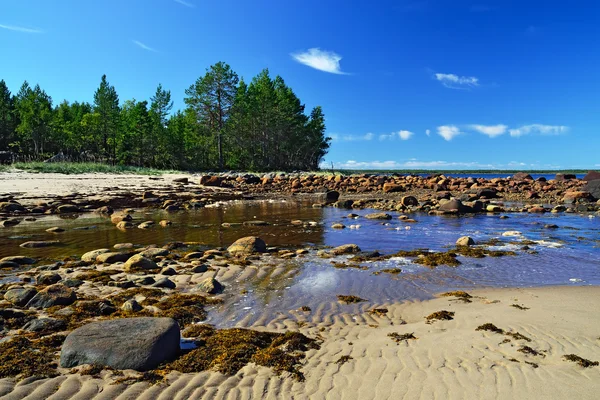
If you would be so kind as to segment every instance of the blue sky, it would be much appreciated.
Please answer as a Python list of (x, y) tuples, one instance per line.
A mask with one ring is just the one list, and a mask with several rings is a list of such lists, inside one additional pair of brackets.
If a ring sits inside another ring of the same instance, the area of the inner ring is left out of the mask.
[(483, 1), (382, 1), (374, 2), (257, 0), (253, 1), (159, 0), (114, 0), (92, 1), (70, 0), (0, 0), (0, 76), (15, 93), (24, 80), (40, 84), (57, 103), (64, 99), (90, 101), (103, 73), (116, 88), (121, 99), (149, 99), (159, 82), (172, 91), (176, 108), (183, 108), (184, 91), (210, 64), (224, 60), (247, 81), (267, 66), (273, 75), (280, 74), (309, 108), (321, 104), (326, 116), (327, 134), (334, 139), (325, 164), (351, 168), (415, 168), (456, 169), (499, 168), (521, 169), (574, 168), (598, 168), (600, 159), (600, 1)]

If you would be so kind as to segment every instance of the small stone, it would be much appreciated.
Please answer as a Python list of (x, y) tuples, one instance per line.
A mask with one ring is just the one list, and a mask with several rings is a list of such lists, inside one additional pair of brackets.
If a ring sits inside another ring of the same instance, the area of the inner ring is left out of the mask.
[(57, 210), (60, 213), (75, 213), (79, 212), (79, 208), (75, 205), (69, 204), (65, 204), (58, 207)]
[(368, 219), (384, 220), (388, 220), (392, 219), (392, 216), (390, 214), (384, 213), (371, 213), (364, 216)]
[(136, 254), (127, 260), (124, 265), (124, 271), (128, 272), (135, 271), (144, 270), (159, 269), (158, 265), (153, 261), (145, 257), (140, 254)]
[(149, 229), (151, 228), (156, 224), (152, 221), (147, 221), (140, 223), (138, 226), (139, 229)]
[(66, 230), (60, 227), (54, 227), (46, 229), (46, 232), (53, 233), (61, 233), (65, 231)]
[(29, 241), (21, 244), (20, 247), (25, 248), (40, 248), (47, 247), (56, 246), (60, 244), (60, 241), (54, 240), (50, 241)]
[(471, 237), (467, 236), (462, 236), (464, 237), (460, 237), (456, 242), (456, 245), (459, 246), (471, 246), (475, 244), (475, 242)]
[(118, 243), (114, 245), (113, 248), (117, 250), (128, 250), (133, 249), (134, 245), (131, 243)]
[(335, 223), (337, 224), (333, 224), (332, 227), (334, 229), (342, 229), (346, 228), (346, 226), (340, 223)]
[(0, 259), (0, 262), (14, 262), (20, 265), (30, 265), (35, 263), (37, 261), (33, 258), (24, 256), (10, 256)]
[(167, 268), (163, 268), (160, 272), (161, 275), (170, 276), (176, 275), (177, 273), (174, 268), (169, 267), (165, 267)]
[(133, 254), (126, 252), (105, 252), (100, 254), (96, 258), (96, 262), (100, 263), (104, 263), (111, 264), (118, 262), (126, 262)]
[(136, 300), (132, 299), (130, 299), (123, 303), (121, 307), (122, 310), (126, 312), (138, 312), (142, 310), (143, 308)]
[(174, 282), (169, 279), (165, 277), (160, 279), (153, 284), (152, 283), (152, 287), (163, 288), (174, 289), (176, 288), (176, 284)]
[(43, 272), (36, 277), (36, 284), (41, 285), (50, 285), (58, 282), (62, 279), (60, 275), (58, 273), (52, 272)]
[(346, 244), (334, 248), (330, 250), (330, 254), (334, 255), (338, 255), (356, 253), (360, 252), (361, 250), (359, 246), (355, 244)]
[(52, 318), (39, 318), (28, 322), (24, 325), (22, 329), (31, 332), (39, 332), (58, 331), (66, 328), (66, 323), (64, 320)]
[(197, 265), (192, 268), (191, 271), (191, 272), (196, 273), (203, 273), (207, 271), (208, 271), (208, 266), (205, 264), (200, 264), (202, 265)]
[(13, 288), (7, 290), (4, 295), (4, 299), (8, 301), (12, 304), (19, 307), (23, 307), (37, 294), (37, 290), (33, 288)]
[(120, 221), (122, 222), (118, 222), (116, 225), (117, 228), (123, 230), (129, 229), (133, 229), (135, 227), (134, 224), (128, 221)]
[(224, 288), (222, 284), (215, 279), (211, 277), (206, 279), (202, 281), (196, 286), (195, 290), (206, 293), (211, 294), (216, 294), (222, 292)]
[(58, 305), (71, 305), (77, 298), (76, 293), (71, 289), (61, 284), (55, 284), (46, 287), (35, 295), (25, 306), (27, 308), (43, 309)]
[(110, 250), (108, 249), (99, 249), (91, 251), (85, 253), (81, 256), (81, 260), (84, 261), (88, 262), (92, 262), (96, 261), (98, 256), (102, 254), (110, 252)]
[(135, 281), (136, 284), (143, 285), (151, 285), (155, 283), (156, 281), (153, 277), (149, 276), (145, 276), (136, 280)]
[(262, 253), (266, 252), (266, 244), (261, 238), (253, 236), (252, 236), (239, 239), (235, 242), (227, 249), (229, 253), (236, 254), (249, 254), (257, 252), (258, 253)]
[(140, 252), (139, 254), (143, 256), (143, 257), (152, 258), (162, 256), (166, 256), (169, 254), (169, 250), (162, 248), (147, 248), (147, 249)]
[(172, 225), (173, 223), (171, 221), (167, 220), (161, 220), (159, 223), (160, 226), (163, 227), (167, 227)]

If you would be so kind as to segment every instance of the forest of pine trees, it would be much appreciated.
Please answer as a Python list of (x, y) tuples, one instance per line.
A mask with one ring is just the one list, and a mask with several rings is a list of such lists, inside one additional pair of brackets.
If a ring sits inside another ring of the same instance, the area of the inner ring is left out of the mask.
[(304, 105), (279, 75), (273, 79), (266, 68), (248, 83), (238, 77), (226, 63), (220, 62), (207, 69), (206, 73), (185, 91), (185, 110), (172, 112), (171, 93), (160, 85), (149, 101), (128, 100), (120, 102), (116, 89), (103, 76), (93, 98), (93, 103), (64, 101), (54, 106), (51, 97), (38, 85), (32, 88), (26, 80), (15, 95), (11, 94), (4, 80), (0, 80), (0, 151), (12, 151), (18, 160), (44, 160), (61, 153), (72, 161), (91, 161), (146, 167), (188, 170), (221, 170), (226, 169), (255, 171), (276, 170), (316, 170), (329, 147), (329, 138), (324, 137), (325, 127), (324, 115), (320, 107), (315, 107), (307, 116)]

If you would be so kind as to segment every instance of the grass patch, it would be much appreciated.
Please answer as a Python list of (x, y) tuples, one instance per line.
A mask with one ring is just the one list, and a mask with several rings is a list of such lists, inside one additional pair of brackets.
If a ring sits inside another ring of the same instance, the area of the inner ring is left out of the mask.
[[(83, 174), (84, 173), (101, 173), (124, 174), (155, 175), (159, 175), (167, 173), (175, 173), (178, 171), (170, 170), (161, 170), (157, 169), (131, 166), (117, 165), (111, 165), (100, 163), (95, 163), (91, 162), (87, 163), (67, 162), (48, 163), (40, 162), (18, 162), (13, 164), (10, 168), (39, 173)], [(6, 172), (9, 169), (5, 167)]]
[(337, 295), (338, 300), (347, 304), (353, 303), (357, 303), (367, 301), (366, 299), (363, 299), (357, 296), (349, 295)]
[(455, 312), (448, 311), (444, 310), (440, 310), (442, 311), (435, 312), (425, 317), (428, 322), (430, 323), (436, 320), (453, 320), (454, 318)]
[(588, 360), (574, 354), (570, 354), (563, 356), (563, 358), (568, 361), (574, 362), (581, 366), (581, 367), (586, 368), (599, 365), (599, 361), (594, 361)]

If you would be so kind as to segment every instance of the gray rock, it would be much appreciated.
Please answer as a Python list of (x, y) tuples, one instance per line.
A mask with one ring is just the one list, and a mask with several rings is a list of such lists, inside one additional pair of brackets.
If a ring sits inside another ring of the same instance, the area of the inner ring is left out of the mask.
[(0, 259), (0, 262), (14, 262), (20, 265), (30, 265), (35, 263), (37, 261), (33, 258), (24, 256), (10, 256)]
[(135, 280), (135, 284), (136, 283), (140, 285), (151, 285), (155, 283), (156, 282), (154, 278), (150, 276), (146, 276), (139, 279)]
[(222, 284), (215, 279), (211, 277), (206, 279), (201, 282), (196, 286), (195, 290), (206, 293), (212, 294), (216, 294), (222, 292), (224, 288)]
[(73, 288), (71, 287), (76, 287), (80, 286), (84, 283), (83, 281), (79, 279), (71, 278), (72, 279), (67, 279), (62, 281), (62, 285), (63, 284), (68, 287)]
[(60, 245), (60, 241), (56, 240), (52, 240), (48, 241), (29, 241), (21, 244), (20, 247), (25, 248), (39, 248), (55, 246)]
[(96, 261), (100, 263), (106, 263), (110, 264), (118, 262), (124, 262), (128, 260), (132, 255), (132, 253), (123, 252), (125, 253), (117, 252), (105, 252), (100, 254), (96, 256)]
[(161, 248), (149, 248), (139, 253), (140, 255), (144, 257), (151, 258), (161, 256), (165, 256), (169, 254), (169, 250)]
[(0, 269), (5, 270), (15, 269), (19, 268), (20, 265), (18, 263), (11, 261), (0, 261)]
[(176, 288), (176, 284), (172, 281), (165, 277), (160, 279), (153, 284), (152, 283), (152, 287), (163, 288), (174, 289)]
[(467, 236), (462, 236), (464, 237), (460, 237), (456, 242), (456, 245), (459, 246), (470, 246), (475, 244), (475, 242), (471, 237)]
[(21, 307), (25, 306), (38, 292), (33, 288), (13, 288), (6, 291), (4, 295), (4, 299), (8, 301), (14, 305)]
[(132, 299), (130, 299), (123, 303), (121, 307), (122, 310), (126, 312), (137, 312), (142, 310), (143, 308), (136, 300)]
[(391, 220), (392, 218), (393, 217), (389, 214), (381, 212), (377, 213), (371, 213), (364, 216), (368, 219), (387, 220)]
[(266, 252), (266, 244), (261, 238), (252, 236), (239, 239), (232, 244), (227, 250), (233, 254), (249, 254), (257, 252), (262, 253)]
[(85, 325), (75, 330), (68, 335), (62, 347), (60, 359), (60, 365), (64, 368), (70, 368), (84, 364), (93, 364), (106, 366), (118, 369), (131, 369), (139, 371), (145, 371), (156, 367), (163, 362), (174, 359), (179, 353), (180, 334), (179, 327), (176, 321), (170, 318), (161, 318), (141, 317), (139, 318), (126, 318), (96, 322)]
[(87, 262), (94, 262), (100, 254), (108, 253), (111, 251), (108, 249), (104, 248), (102, 249), (98, 249), (84, 253), (81, 257), (81, 260)]
[(208, 266), (205, 264), (200, 264), (202, 265), (197, 265), (192, 268), (191, 271), (194, 273), (203, 273), (207, 271), (208, 271)]
[(360, 252), (361, 250), (359, 246), (355, 244), (346, 244), (334, 248), (330, 250), (330, 254), (334, 255), (338, 255), (356, 253)]
[(584, 186), (583, 190), (589, 192), (592, 197), (597, 200), (600, 199), (600, 179), (593, 179), (595, 180), (588, 181), (588, 183)]
[(161, 275), (170, 276), (176, 275), (177, 273), (174, 268), (168, 267), (164, 267), (160, 272)]
[(43, 309), (58, 305), (70, 305), (77, 299), (76, 294), (73, 290), (61, 284), (55, 284), (46, 287), (35, 295), (25, 306), (27, 308)]
[(127, 260), (124, 265), (124, 271), (128, 272), (133, 271), (146, 270), (159, 269), (158, 265), (153, 261), (145, 257), (140, 254), (136, 254)]
[(41, 285), (49, 285), (54, 284), (58, 282), (62, 279), (60, 275), (58, 273), (52, 272), (44, 272), (36, 276), (36, 284)]
[(22, 329), (32, 332), (37, 332), (58, 331), (66, 328), (66, 323), (64, 320), (52, 318), (38, 318), (40, 319), (35, 319), (25, 324)]

